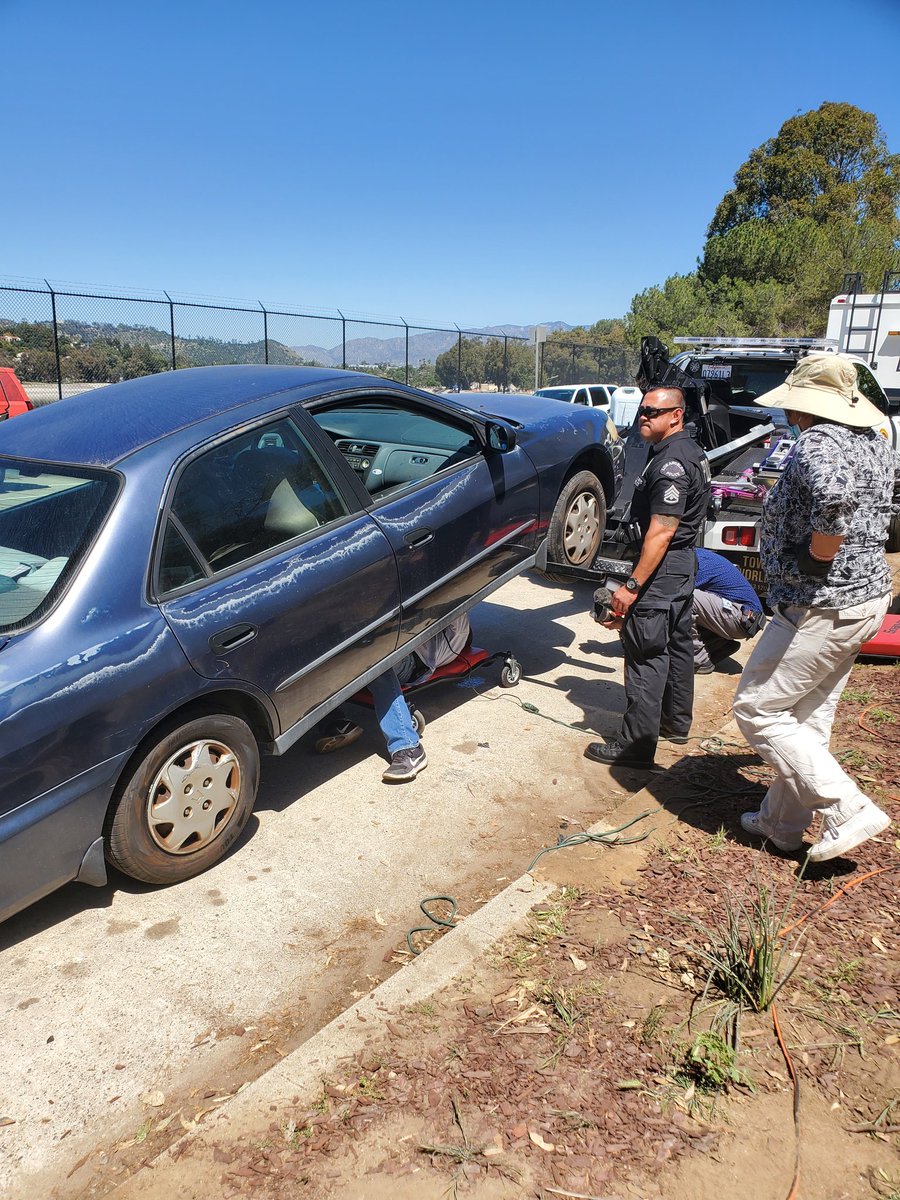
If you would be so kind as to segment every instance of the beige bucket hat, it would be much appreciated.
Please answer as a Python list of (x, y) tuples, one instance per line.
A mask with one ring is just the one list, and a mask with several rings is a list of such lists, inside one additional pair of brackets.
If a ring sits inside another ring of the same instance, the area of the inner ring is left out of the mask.
[(802, 359), (782, 384), (754, 401), (758, 406), (796, 411), (855, 428), (868, 428), (880, 424), (885, 417), (872, 402), (865, 398), (858, 388), (856, 370), (853, 362), (845, 356), (831, 353), (819, 353)]

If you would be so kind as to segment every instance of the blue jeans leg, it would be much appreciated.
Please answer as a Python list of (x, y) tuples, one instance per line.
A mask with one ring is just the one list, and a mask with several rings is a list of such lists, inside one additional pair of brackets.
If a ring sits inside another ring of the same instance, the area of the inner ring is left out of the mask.
[(388, 753), (392, 755), (400, 750), (417, 746), (420, 740), (414, 725), (396, 673), (392, 668), (368, 684), (373, 700), (380, 727), (387, 744)]

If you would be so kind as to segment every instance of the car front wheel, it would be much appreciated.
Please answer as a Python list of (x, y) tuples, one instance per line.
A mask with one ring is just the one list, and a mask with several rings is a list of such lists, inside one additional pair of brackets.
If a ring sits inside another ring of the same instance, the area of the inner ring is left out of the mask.
[(227, 852), (241, 833), (253, 809), (259, 780), (259, 750), (252, 732), (243, 720), (228, 714), (211, 714), (168, 728), (150, 748), (121, 787), (118, 800), (107, 819), (106, 846), (108, 860), (123, 873), (148, 883), (167, 884), (187, 879), (207, 869)]
[(552, 568), (553, 563), (571, 566), (590, 567), (600, 548), (606, 525), (606, 503), (602, 485), (596, 475), (586, 470), (573, 475), (563, 486), (552, 515), (548, 535), (548, 565)]

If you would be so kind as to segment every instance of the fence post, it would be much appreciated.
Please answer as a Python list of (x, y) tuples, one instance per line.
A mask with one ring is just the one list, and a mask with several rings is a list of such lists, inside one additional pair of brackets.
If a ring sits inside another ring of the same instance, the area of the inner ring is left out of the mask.
[(504, 358), (503, 363), (504, 391), (509, 392), (508, 350), (508, 339), (507, 335), (504, 335)]
[(176, 353), (175, 332), (174, 309), (174, 304), (168, 293), (164, 290), (164, 294), (169, 304), (170, 312), (170, 327), (171, 349), (171, 356), (172, 370), (176, 370)]
[(546, 343), (542, 342), (540, 345), (538, 382), (538, 387), (543, 388), (544, 360), (544, 351)]
[(346, 348), (346, 319), (340, 309), (337, 309), (341, 319), (342, 325), (342, 367), (345, 371), (347, 369)]
[(45, 279), (46, 284), (51, 296), (51, 305), (57, 378), (58, 399), (62, 399), (62, 387), (61, 364), (57, 319), (55, 293), (49, 282)]
[(457, 325), (458, 334), (457, 355), (456, 388), (457, 392), (461, 391), (462, 357), (462, 332)]
[(258, 302), (263, 314), (264, 349), (264, 361), (267, 366), (269, 362), (268, 338), (267, 319), (267, 312), (262, 302)]
[(405, 383), (409, 385), (409, 327), (402, 315), (400, 318), (404, 325), (405, 331)]

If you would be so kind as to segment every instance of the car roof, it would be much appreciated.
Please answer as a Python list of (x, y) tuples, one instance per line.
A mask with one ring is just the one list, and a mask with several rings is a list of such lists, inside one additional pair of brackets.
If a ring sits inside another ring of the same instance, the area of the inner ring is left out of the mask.
[(609, 389), (613, 389), (618, 385), (610, 383), (600, 382), (591, 382), (589, 383), (549, 385), (545, 385), (539, 390), (576, 390), (582, 387), (603, 387)]
[(391, 386), (385, 381), (369, 375), (330, 368), (266, 366), (221, 366), (180, 369), (107, 386), (43, 406), (0, 426), (0, 455), (109, 467), (146, 446), (166, 438), (217, 414), (231, 413), (237, 423), (239, 410), (282, 392), (306, 388), (314, 392), (356, 385)]

